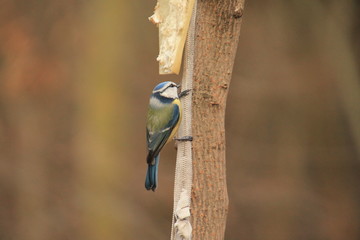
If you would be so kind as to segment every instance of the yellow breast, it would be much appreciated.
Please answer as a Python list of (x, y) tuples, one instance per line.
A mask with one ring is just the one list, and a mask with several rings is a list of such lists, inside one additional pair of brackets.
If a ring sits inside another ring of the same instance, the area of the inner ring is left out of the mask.
[(173, 140), (173, 139), (177, 132), (181, 122), (182, 116), (182, 111), (181, 104), (179, 99), (176, 99), (171, 103), (174, 104), (178, 105), (179, 109), (179, 120), (175, 126), (169, 138), (166, 143), (167, 143), (172, 140)]

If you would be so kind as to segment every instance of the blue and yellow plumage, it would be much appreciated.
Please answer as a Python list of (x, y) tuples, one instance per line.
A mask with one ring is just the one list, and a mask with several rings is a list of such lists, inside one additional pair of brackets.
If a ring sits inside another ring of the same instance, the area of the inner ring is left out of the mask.
[(158, 174), (159, 154), (164, 145), (172, 139), (176, 133), (181, 120), (181, 106), (178, 94), (178, 85), (172, 82), (167, 81), (159, 84), (154, 88), (150, 99), (147, 117), (146, 133), (148, 152), (147, 158), (148, 168), (146, 176), (145, 185), (146, 189), (155, 191), (158, 180)]

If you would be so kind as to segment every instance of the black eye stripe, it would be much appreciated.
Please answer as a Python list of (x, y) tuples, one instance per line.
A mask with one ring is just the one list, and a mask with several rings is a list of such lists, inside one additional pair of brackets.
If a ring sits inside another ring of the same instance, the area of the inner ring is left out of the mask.
[(160, 92), (162, 93), (167, 89), (170, 87), (176, 87), (176, 85), (172, 84), (169, 85), (164, 89)]

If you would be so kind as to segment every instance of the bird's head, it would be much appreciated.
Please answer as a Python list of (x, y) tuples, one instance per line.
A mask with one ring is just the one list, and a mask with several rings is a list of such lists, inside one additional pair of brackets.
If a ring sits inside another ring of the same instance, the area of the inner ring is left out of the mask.
[(181, 86), (176, 84), (173, 82), (167, 81), (159, 84), (153, 89), (153, 95), (157, 94), (157, 92), (160, 96), (171, 99), (175, 99), (178, 98), (178, 88)]

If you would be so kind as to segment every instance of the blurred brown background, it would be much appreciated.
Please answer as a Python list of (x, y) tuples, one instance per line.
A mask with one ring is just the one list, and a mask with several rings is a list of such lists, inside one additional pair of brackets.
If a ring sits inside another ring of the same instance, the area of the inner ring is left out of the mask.
[[(144, 187), (146, 149), (144, 127), (149, 94), (156, 83), (169, 79), (179, 82), (180, 76), (158, 76), (156, 58), (158, 49), (157, 30), (147, 19), (152, 13), (156, 1), (76, 0), (45, 0), (39, 1), (17, 0), (0, 0), (0, 240), (131, 239), (169, 239), (171, 220), (175, 151), (171, 144), (164, 149), (160, 169), (160, 186), (156, 193), (147, 192)], [(269, 240), (355, 240), (360, 239), (360, 114), (359, 47), (360, 5), (356, 0), (300, 0), (248, 0), (246, 4), (240, 40), (227, 107), (227, 144), (228, 186), (230, 206), (225, 239)]]

